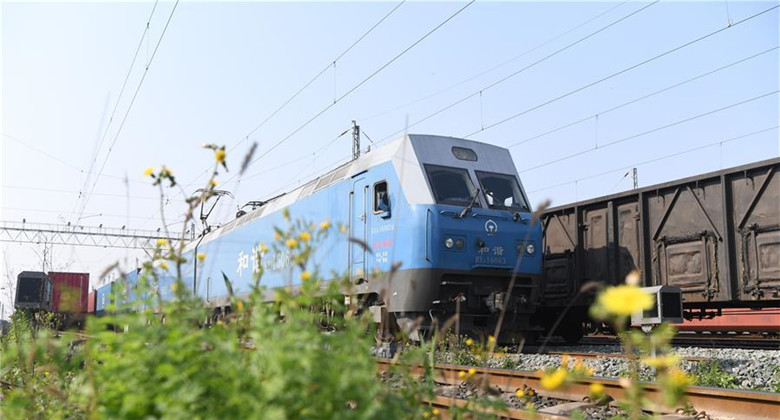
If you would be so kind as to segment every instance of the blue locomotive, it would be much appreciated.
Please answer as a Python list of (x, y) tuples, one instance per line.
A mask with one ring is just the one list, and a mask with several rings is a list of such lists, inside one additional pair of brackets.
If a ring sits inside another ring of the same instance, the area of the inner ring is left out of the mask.
[[(525, 330), (538, 302), (542, 263), (542, 228), (532, 221), (532, 211), (508, 149), (479, 142), (442, 136), (407, 135), (365, 154), (292, 191), (270, 199), (257, 208), (216, 229), (187, 245), (185, 258), (190, 262), (183, 272), (183, 282), (216, 311), (229, 311), (229, 297), (222, 273), (230, 279), (236, 296), (248, 293), (254, 283), (253, 276), (262, 267), (264, 274), (260, 283), (268, 289), (299, 285), (300, 270), (286, 251), (263, 251), (260, 244), (274, 242), (274, 227), (285, 227), (283, 212), (286, 208), (294, 218), (318, 223), (326, 220), (347, 230), (348, 235), (329, 234), (310, 259), (322, 273), (347, 274), (357, 296), (379, 320), (379, 313), (396, 327), (407, 328), (422, 318), (422, 330), (443, 322), (459, 310), (461, 332), (492, 332), (502, 307), (507, 311), (501, 337), (505, 339)], [(97, 312), (104, 311), (110, 284), (98, 289)], [(169, 295), (171, 276), (160, 280), (160, 290)], [(206, 263), (198, 265), (194, 254), (206, 253)], [(506, 295), (513, 273), (516, 277), (511, 296)]]

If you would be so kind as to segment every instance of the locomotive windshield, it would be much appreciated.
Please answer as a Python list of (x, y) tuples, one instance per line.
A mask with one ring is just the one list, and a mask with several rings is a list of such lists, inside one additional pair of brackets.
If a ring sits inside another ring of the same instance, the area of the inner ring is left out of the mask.
[[(433, 165), (425, 165), (425, 167), (431, 188), (437, 203), (443, 204), (462, 205), (468, 205), (473, 197), (475, 189), (466, 169), (448, 167)], [(479, 207), (478, 201), (474, 206)]]
[(529, 210), (518, 183), (515, 177), (511, 175), (493, 173), (487, 172), (475, 171), (476, 174), (490, 208), (494, 208), (516, 210)]

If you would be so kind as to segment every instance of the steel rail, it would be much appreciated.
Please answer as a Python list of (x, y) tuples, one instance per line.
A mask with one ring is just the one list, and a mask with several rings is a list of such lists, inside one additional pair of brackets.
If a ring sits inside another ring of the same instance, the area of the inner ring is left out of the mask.
[[(697, 411), (704, 411), (711, 416), (745, 419), (768, 420), (777, 419), (780, 412), (780, 393), (775, 393), (704, 387), (688, 387), (685, 398)], [(593, 383), (601, 384), (604, 388), (604, 392), (617, 402), (626, 401), (626, 391), (617, 380), (594, 377), (572, 383), (564, 388), (553, 390), (545, 390), (541, 385), (541, 374), (537, 372), (474, 367), (477, 376), (487, 375), (488, 384), (505, 392), (513, 392), (525, 386), (532, 387), (540, 396), (572, 401), (581, 401), (589, 395), (589, 386)], [(651, 405), (644, 409), (659, 413), (674, 413), (677, 407), (666, 407), (663, 403), (662, 389), (653, 383), (643, 383), (645, 394)], [(458, 373), (471, 367), (442, 364), (436, 364), (435, 368), (435, 381), (449, 385), (460, 385), (464, 381), (458, 378)], [(378, 369), (383, 372), (389, 371), (396, 362), (388, 359), (378, 359)], [(422, 365), (406, 365), (412, 374), (421, 375), (425, 372)], [(542, 414), (540, 409), (536, 414)]]

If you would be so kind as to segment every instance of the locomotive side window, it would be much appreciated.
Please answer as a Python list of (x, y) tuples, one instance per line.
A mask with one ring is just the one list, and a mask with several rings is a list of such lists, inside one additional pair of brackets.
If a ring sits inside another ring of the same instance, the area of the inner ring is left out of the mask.
[[(475, 191), (473, 184), (467, 170), (462, 168), (456, 168), (433, 165), (424, 165), (433, 194), (437, 203), (443, 204), (462, 205), (467, 205), (470, 203)], [(479, 202), (475, 202), (474, 206), (479, 207)]]
[(374, 214), (379, 214), (383, 217), (389, 217), (390, 211), (390, 201), (388, 192), (387, 181), (381, 181), (374, 184), (374, 201), (373, 208)]
[(528, 206), (517, 181), (515, 177), (511, 175), (492, 173), (489, 172), (475, 171), (490, 208), (494, 208), (518, 210), (529, 210)]

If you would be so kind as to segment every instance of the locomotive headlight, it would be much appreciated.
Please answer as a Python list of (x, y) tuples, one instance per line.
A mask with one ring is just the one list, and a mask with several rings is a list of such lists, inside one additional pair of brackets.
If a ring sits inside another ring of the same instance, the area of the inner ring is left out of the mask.
[(526, 252), (530, 255), (534, 254), (535, 252), (535, 245), (531, 243), (530, 243), (526, 245)]
[(455, 245), (455, 241), (451, 238), (446, 238), (445, 242), (444, 243), (446, 248), (450, 249)]

